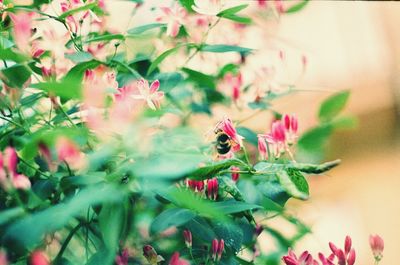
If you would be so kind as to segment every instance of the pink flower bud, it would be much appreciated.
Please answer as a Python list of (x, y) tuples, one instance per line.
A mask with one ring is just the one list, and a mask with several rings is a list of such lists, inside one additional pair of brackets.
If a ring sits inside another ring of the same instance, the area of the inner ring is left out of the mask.
[(267, 160), (268, 158), (267, 144), (265, 140), (262, 136), (259, 135), (258, 138), (258, 149), (260, 160)]
[(350, 251), (352, 243), (352, 241), (350, 237), (348, 236), (346, 236), (345, 241), (344, 249), (345, 253), (346, 256)]
[(158, 255), (154, 248), (150, 245), (145, 245), (143, 248), (143, 255), (147, 260), (150, 264), (156, 264), (158, 259)]
[(382, 253), (384, 249), (384, 240), (378, 235), (370, 235), (369, 240), (370, 246), (372, 251), (375, 258), (375, 259), (379, 261), (382, 257)]
[(231, 173), (231, 176), (232, 180), (236, 182), (239, 179), (240, 175), (238, 172), (241, 169), (235, 166), (234, 166), (230, 168), (232, 169), (230, 170), (234, 171)]
[(4, 160), (9, 173), (10, 174), (17, 174), (17, 168), (18, 158), (15, 149), (11, 147), (7, 147), (4, 152), (5, 156)]
[(172, 256), (170, 260), (169, 265), (189, 265), (191, 264), (187, 261), (183, 259), (180, 259), (180, 257), (179, 252), (175, 252)]
[(26, 190), (30, 188), (31, 187), (31, 183), (28, 177), (22, 174), (15, 174), (11, 176), (12, 180), (12, 182), (13, 186), (17, 189), (22, 189)]
[(191, 230), (184, 230), (183, 233), (184, 238), (186, 246), (189, 248), (193, 247), (192, 246), (192, 235), (190, 231)]
[(207, 194), (209, 199), (216, 200), (218, 195), (218, 188), (219, 190), (218, 184), (218, 180), (215, 178), (211, 179), (209, 179), (207, 183)]
[(286, 137), (285, 133), (285, 129), (284, 125), (280, 120), (273, 122), (272, 127), (272, 136), (275, 142), (285, 142)]
[(129, 252), (127, 248), (126, 248), (122, 251), (121, 255), (117, 255), (115, 259), (115, 263), (118, 265), (128, 265), (129, 263)]
[(338, 250), (338, 249), (335, 245), (334, 243), (330, 242), (329, 241), (329, 246), (332, 252), (332, 253), (336, 255), (336, 253)]
[(217, 253), (218, 255), (217, 260), (220, 260), (222, 256), (224, 249), (224, 241), (225, 240), (221, 239), (218, 246), (218, 253)]
[(48, 258), (46, 254), (42, 251), (37, 250), (32, 253), (30, 257), (30, 265), (50, 265), (49, 259)]
[(8, 261), (6, 252), (0, 249), (0, 265), (7, 265), (9, 264)]
[(354, 265), (356, 257), (356, 254), (354, 249), (351, 249), (348, 254), (347, 261), (347, 265)]
[(344, 250), (338, 249), (336, 252), (336, 256), (338, 259), (338, 265), (346, 265), (346, 257), (343, 251)]
[(217, 239), (213, 239), (211, 247), (212, 257), (215, 261), (217, 258), (219, 243)]

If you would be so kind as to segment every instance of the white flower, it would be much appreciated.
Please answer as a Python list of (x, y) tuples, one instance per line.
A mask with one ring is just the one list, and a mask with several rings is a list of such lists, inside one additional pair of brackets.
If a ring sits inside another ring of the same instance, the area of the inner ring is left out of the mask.
[(198, 13), (212, 16), (216, 15), (220, 12), (221, 12), (223, 5), (223, 0), (194, 0), (194, 5), (192, 5), (192, 9)]

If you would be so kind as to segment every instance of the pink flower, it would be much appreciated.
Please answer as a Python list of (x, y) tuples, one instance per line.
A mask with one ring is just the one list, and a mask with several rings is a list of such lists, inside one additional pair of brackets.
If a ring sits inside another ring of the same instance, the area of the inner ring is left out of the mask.
[(175, 252), (172, 256), (170, 260), (169, 265), (189, 265), (191, 264), (187, 261), (183, 259), (180, 259), (180, 257), (179, 252)]
[(49, 259), (48, 258), (46, 254), (42, 251), (37, 250), (33, 252), (30, 257), (30, 264), (33, 265), (50, 265)]
[(285, 131), (287, 139), (287, 143), (290, 145), (294, 143), (295, 139), (299, 136), (297, 135), (298, 127), (298, 121), (296, 117), (292, 115), (286, 115), (288, 114), (284, 115), (283, 119), (285, 127)]
[(163, 16), (158, 18), (157, 20), (159, 21), (163, 21), (167, 23), (167, 31), (166, 33), (168, 36), (175, 37), (178, 35), (180, 27), (184, 24), (184, 20), (187, 14), (186, 13), (185, 9), (182, 7), (177, 3), (176, 2), (172, 8), (168, 7), (161, 7), (162, 12), (164, 13)]
[(240, 168), (235, 166), (234, 166), (230, 168), (232, 169), (230, 170), (234, 171), (231, 173), (231, 176), (232, 180), (236, 182), (239, 179), (240, 175), (238, 171), (240, 171)]
[(192, 246), (192, 232), (191, 234), (190, 230), (187, 230), (187, 229), (183, 231), (183, 234), (186, 246), (189, 248), (193, 247)]
[(160, 101), (164, 96), (164, 92), (160, 91), (158, 91), (160, 84), (159, 80), (156, 80), (149, 86), (148, 80), (140, 79), (136, 84), (140, 94), (138, 95), (133, 95), (131, 96), (135, 99), (140, 99), (145, 100), (147, 104), (151, 109), (155, 110), (160, 107)]
[[(158, 255), (154, 248), (150, 245), (145, 245), (143, 248), (143, 254), (144, 256), (151, 265), (155, 265), (164, 260), (160, 255)], [(179, 259), (179, 256), (178, 257)]]
[(8, 262), (7, 255), (5, 251), (0, 249), (0, 265), (6, 265), (10, 264)]
[(320, 260), (322, 264), (323, 265), (334, 265), (333, 261), (334, 261), (335, 256), (336, 255), (332, 254), (327, 258), (321, 253), (318, 253), (320, 254), (318, 255)]
[(304, 251), (300, 256), (298, 259), (294, 252), (290, 249), (289, 248), (288, 255), (284, 256), (282, 259), (286, 265), (311, 265), (318, 264), (318, 262), (314, 260), (312, 256), (308, 251)]
[(268, 150), (265, 138), (262, 135), (258, 135), (258, 149), (260, 160), (267, 160), (268, 158)]
[(212, 178), (214, 179), (209, 179), (207, 182), (207, 192), (208, 198), (212, 200), (216, 200), (217, 199), (219, 186), (218, 181), (216, 178)]
[(204, 188), (204, 182), (201, 180), (192, 180), (188, 179), (187, 182), (187, 186), (193, 190), (193, 191), (198, 192), (202, 192)]
[(13, 32), (14, 39), (18, 49), (27, 54), (30, 54), (31, 49), (30, 44), (30, 40), (32, 32), (31, 33), (32, 23), (32, 18), (30, 13), (22, 12), (20, 12), (16, 14), (10, 14), (12, 20), (14, 25)]
[(242, 141), (243, 137), (242, 136), (238, 134), (231, 120), (225, 117), (222, 121), (217, 124), (215, 132), (221, 131), (228, 135), (230, 138), (232, 150), (234, 152), (236, 152), (240, 150), (243, 144)]
[(222, 84), (222, 87), (225, 88), (225, 87), (231, 90), (232, 91), (231, 94), (232, 99), (235, 103), (239, 99), (241, 91), (242, 90), (240, 90), (243, 84), (242, 76), (241, 73), (236, 74), (238, 75), (234, 75), (231, 73), (227, 73), (224, 77)]
[(219, 242), (217, 239), (213, 239), (211, 246), (212, 257), (214, 261), (219, 261), (221, 259), (224, 249), (224, 241), (222, 238)]
[(129, 253), (127, 248), (126, 248), (122, 251), (121, 255), (117, 255), (115, 259), (115, 263), (118, 265), (128, 265), (129, 259)]
[(0, 179), (1, 185), (5, 188), (7, 188), (7, 175), (10, 180), (13, 187), (17, 189), (28, 189), (31, 187), (31, 183), (28, 177), (22, 174), (19, 174), (17, 171), (18, 158), (15, 149), (11, 147), (7, 147), (4, 152), (4, 156), (0, 154)]
[(65, 137), (59, 137), (57, 140), (56, 145), (56, 149), (59, 161), (65, 161), (71, 168), (76, 169), (83, 167), (85, 161), (84, 160), (84, 156), (82, 152), (80, 152), (79, 148), (74, 142), (69, 139)]
[(382, 253), (384, 249), (384, 240), (378, 235), (370, 235), (369, 240), (370, 246), (374, 256), (375, 260), (379, 262), (382, 258), (383, 257)]
[(331, 241), (329, 244), (330, 249), (331, 247), (332, 254), (334, 254), (338, 260), (338, 264), (341, 265), (354, 265), (356, 257), (356, 255), (355, 251), (352, 247), (352, 242), (350, 237), (346, 235), (344, 247), (344, 251), (335, 246)]
[(267, 0), (257, 0), (258, 6), (261, 7), (266, 7), (267, 5)]

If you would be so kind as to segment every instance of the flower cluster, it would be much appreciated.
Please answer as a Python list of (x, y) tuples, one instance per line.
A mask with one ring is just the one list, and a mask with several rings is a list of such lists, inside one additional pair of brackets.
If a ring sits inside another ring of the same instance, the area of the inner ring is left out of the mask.
[(258, 134), (258, 147), (260, 159), (264, 160), (268, 159), (270, 154), (273, 158), (279, 158), (283, 154), (288, 151), (289, 153), (289, 146), (292, 145), (297, 137), (298, 127), (298, 121), (296, 117), (292, 115), (284, 115), (283, 120), (277, 120), (272, 123), (271, 130), (270, 134)]

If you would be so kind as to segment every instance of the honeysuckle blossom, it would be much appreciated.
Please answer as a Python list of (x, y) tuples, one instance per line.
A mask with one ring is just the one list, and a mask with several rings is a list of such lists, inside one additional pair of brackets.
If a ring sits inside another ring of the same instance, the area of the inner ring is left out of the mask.
[(30, 257), (30, 265), (50, 265), (50, 263), (49, 259), (46, 254), (42, 251), (37, 250), (32, 253)]
[(332, 252), (336, 257), (339, 265), (354, 265), (356, 257), (356, 254), (354, 248), (352, 248), (352, 241), (350, 237), (346, 236), (344, 245), (344, 249), (341, 249), (331, 242), (330, 241), (329, 246)]
[(23, 12), (19, 12), (15, 14), (12, 14), (11, 12), (10, 16), (12, 20), (14, 26), (13, 29), (13, 34), (16, 46), (17, 46), (19, 50), (27, 54), (30, 54), (31, 49), (30, 44), (30, 40), (32, 33), (31, 28), (32, 30), (32, 15), (31, 13)]
[(192, 5), (192, 9), (198, 13), (206, 15), (214, 16), (221, 12), (224, 5), (224, 1), (222, 0), (194, 0), (194, 5)]
[(116, 265), (128, 265), (129, 263), (129, 252), (127, 248), (126, 248), (122, 251), (121, 255), (117, 255), (115, 259), (115, 261)]
[(268, 158), (268, 149), (266, 141), (264, 136), (258, 135), (258, 145), (259, 159), (262, 160), (267, 160)]
[(11, 147), (7, 147), (4, 151), (3, 155), (0, 151), (0, 183), (6, 190), (9, 186), (9, 182), (16, 189), (28, 189), (31, 187), (31, 183), (28, 177), (24, 175), (17, 172), (18, 157), (15, 149)]
[(187, 186), (193, 190), (193, 191), (198, 192), (202, 192), (204, 188), (204, 182), (201, 180), (194, 180), (188, 179), (187, 182)]
[(218, 123), (216, 127), (216, 131), (220, 130), (227, 134), (230, 137), (232, 150), (234, 152), (236, 152), (240, 150), (243, 144), (243, 141), (244, 137), (238, 134), (234, 126), (232, 121), (228, 118), (224, 118), (221, 122)]
[(184, 8), (180, 6), (176, 1), (173, 6), (174, 7), (161, 7), (161, 12), (162, 10), (163, 14), (161, 17), (157, 18), (157, 21), (163, 22), (167, 23), (167, 29), (166, 33), (168, 36), (175, 37), (178, 35), (180, 27), (184, 24), (184, 21), (187, 14)]
[(132, 94), (132, 98), (142, 100), (144, 100), (151, 109), (155, 110), (160, 107), (160, 102), (161, 100), (164, 96), (164, 92), (158, 90), (160, 86), (160, 84), (159, 80), (155, 80), (150, 86), (148, 81), (144, 79), (141, 79), (136, 82), (136, 84), (139, 94), (133, 95)]
[(79, 169), (83, 167), (85, 163), (85, 159), (84, 155), (79, 149), (78, 145), (73, 142), (73, 141), (66, 137), (62, 136), (57, 139), (56, 144), (56, 148), (57, 154), (59, 161), (63, 161), (67, 163), (72, 169)]
[[(86, 11), (76, 12), (72, 15), (67, 16), (66, 18), (66, 22), (72, 32), (76, 33), (80, 30), (80, 26), (87, 17), (90, 16), (94, 21), (99, 22), (101, 21), (99, 17), (90, 10), (84, 10)], [(89, 3), (93, 1), (87, 1), (86, 3), (81, 0), (78, 0), (66, 1), (65, 0), (60, 3), (61, 10), (63, 13), (83, 6)], [(97, 4), (100, 8), (104, 7), (104, 1), (101, 1)]]
[(290, 145), (294, 143), (294, 142), (298, 136), (297, 134), (298, 128), (298, 121), (296, 117), (292, 115), (284, 115), (283, 120), (285, 127), (285, 132), (288, 144)]
[(179, 252), (175, 252), (172, 256), (170, 260), (169, 265), (190, 265), (190, 263), (186, 260), (180, 258), (180, 256)]
[(300, 256), (301, 257), (297, 257), (295, 253), (290, 249), (288, 251), (288, 255), (284, 256), (283, 257), (282, 259), (285, 264), (288, 265), (318, 265), (318, 262), (314, 260), (312, 256), (308, 251), (304, 251)]
[(370, 235), (369, 239), (369, 243), (374, 257), (376, 261), (377, 262), (378, 262), (382, 259), (383, 255), (382, 255), (384, 248), (384, 240), (378, 235)]
[(207, 194), (208, 198), (212, 200), (216, 200), (218, 196), (219, 185), (218, 182), (217, 178), (212, 178), (214, 179), (209, 179), (207, 182)]
[(187, 229), (183, 231), (183, 234), (186, 246), (189, 248), (193, 247), (192, 246), (192, 232), (191, 234), (190, 230), (187, 230)]
[(154, 248), (150, 245), (145, 245), (143, 248), (143, 255), (151, 265), (155, 265), (164, 260), (164, 258), (157, 254), (157, 253)]
[(213, 239), (211, 246), (212, 258), (215, 261), (219, 261), (221, 258), (224, 251), (225, 242), (222, 238), (219, 242), (217, 239)]
[(227, 73), (224, 77), (222, 82), (221, 84), (222, 90), (229, 90), (231, 95), (232, 100), (235, 102), (237, 102), (239, 98), (241, 93), (241, 89), (243, 82), (241, 73), (239, 73), (235, 75), (231, 73)]

